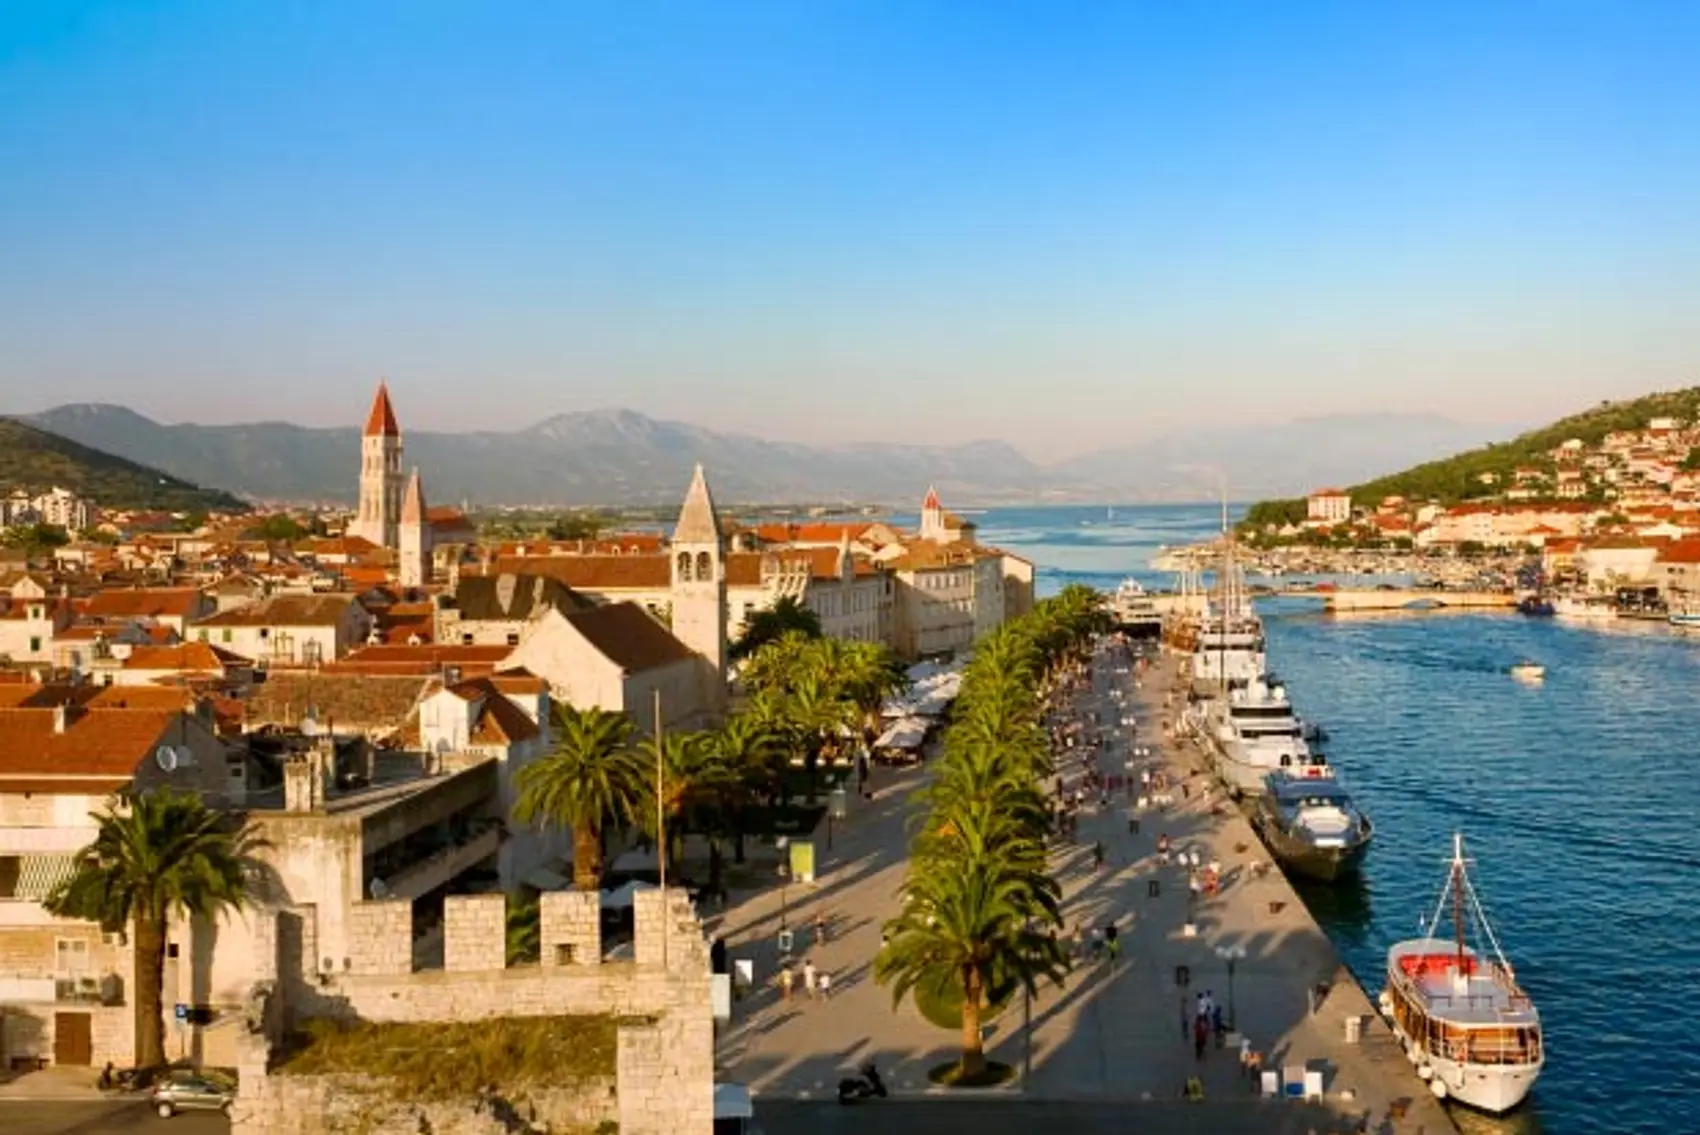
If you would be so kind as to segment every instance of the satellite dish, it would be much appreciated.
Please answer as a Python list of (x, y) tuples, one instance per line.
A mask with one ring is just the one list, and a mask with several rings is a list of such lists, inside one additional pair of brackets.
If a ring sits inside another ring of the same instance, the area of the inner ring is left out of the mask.
[(377, 901), (385, 899), (391, 894), (390, 889), (387, 884), (382, 878), (374, 877), (369, 884), (368, 892), (371, 899)]
[(174, 771), (178, 766), (178, 758), (177, 751), (169, 745), (163, 745), (156, 749), (155, 758), (158, 765), (163, 771), (169, 773)]

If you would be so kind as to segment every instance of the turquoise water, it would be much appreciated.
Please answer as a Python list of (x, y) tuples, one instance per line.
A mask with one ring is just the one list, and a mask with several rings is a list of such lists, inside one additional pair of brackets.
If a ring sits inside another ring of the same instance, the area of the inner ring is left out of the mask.
[[(1378, 992), (1387, 945), (1413, 935), (1438, 898), (1453, 830), (1464, 832), (1477, 881), (1500, 941), (1546, 1020), (1549, 1060), (1529, 1107), (1499, 1122), (1464, 1117), (1467, 1131), (1555, 1134), (1700, 1131), (1700, 831), (1700, 638), (1644, 624), (1599, 629), (1511, 615), (1423, 614), (1333, 618), (1298, 600), (1266, 608), (1270, 655), (1301, 711), (1330, 729), (1329, 756), (1377, 823), (1377, 841), (1359, 886), (1306, 891), (1307, 900), (1371, 994)], [(992, 510), (978, 517), (982, 538), (1036, 561), (1042, 594), (1076, 581), (1108, 589), (1130, 574), (1150, 583), (1169, 582), (1145, 569), (1157, 546), (1207, 535), (1219, 527), (1219, 512), (1208, 507), (1116, 508), (1113, 521), (1100, 509)], [(1547, 681), (1531, 687), (1508, 678), (1504, 669), (1524, 656), (1548, 666)]]

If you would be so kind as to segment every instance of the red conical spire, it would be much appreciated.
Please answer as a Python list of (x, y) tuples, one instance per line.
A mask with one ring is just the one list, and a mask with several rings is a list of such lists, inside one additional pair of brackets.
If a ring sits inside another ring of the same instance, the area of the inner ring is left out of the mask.
[(941, 503), (935, 487), (930, 486), (924, 499), (922, 507), (924, 511), (941, 510)]
[(363, 434), (368, 437), (376, 436), (399, 437), (400, 431), (392, 407), (385, 382), (381, 380)]

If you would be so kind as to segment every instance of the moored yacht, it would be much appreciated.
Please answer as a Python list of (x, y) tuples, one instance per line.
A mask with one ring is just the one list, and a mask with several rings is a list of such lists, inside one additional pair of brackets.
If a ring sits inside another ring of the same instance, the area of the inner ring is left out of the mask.
[[(1468, 874), (1461, 836), (1455, 836), (1452, 862), (1440, 900), (1421, 937), (1394, 944), (1387, 956), (1387, 987), (1380, 1000), (1396, 1034), (1437, 1097), (1449, 1098), (1497, 1115), (1524, 1101), (1544, 1065), (1544, 1040), (1539, 1015), (1529, 996), (1520, 986), (1489, 925)], [(1466, 917), (1476, 924), (1479, 942), (1491, 949), (1491, 958), (1466, 942)], [(1450, 912), (1453, 937), (1436, 937), (1437, 929)]]
[(1277, 771), (1266, 776), (1266, 790), (1251, 820), (1276, 860), (1293, 873), (1328, 883), (1356, 873), (1369, 846), (1374, 827), (1319, 755), (1305, 767)]
[(1552, 604), (1556, 616), (1562, 619), (1582, 621), (1614, 620), (1617, 616), (1616, 601), (1610, 596), (1580, 596), (1568, 595), (1554, 598)]
[(1161, 634), (1164, 626), (1164, 616), (1153, 599), (1135, 579), (1128, 578), (1121, 583), (1111, 598), (1109, 605), (1111, 616), (1118, 628), (1126, 632), (1133, 637), (1144, 638), (1155, 637)]
[(1205, 728), (1218, 775), (1234, 794), (1261, 795), (1269, 773), (1281, 770), (1302, 770), (1325, 763), (1311, 753), (1283, 686), (1261, 675), (1243, 687), (1232, 688), (1212, 703)]

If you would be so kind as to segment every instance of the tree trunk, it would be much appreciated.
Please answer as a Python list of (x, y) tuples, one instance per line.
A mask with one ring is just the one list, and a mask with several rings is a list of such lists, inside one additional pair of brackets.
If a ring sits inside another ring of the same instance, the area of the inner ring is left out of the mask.
[(818, 744), (810, 743), (805, 755), (805, 765), (807, 777), (807, 804), (811, 806), (817, 804), (818, 792), (818, 786), (817, 781), (820, 756)]
[(711, 893), (717, 894), (721, 885), (722, 863), (722, 856), (720, 851), (718, 838), (710, 836), (708, 840), (709, 862), (709, 871), (708, 888)]
[(135, 920), (135, 978), (131, 992), (134, 998), (136, 1067), (153, 1068), (165, 1064), (164, 1039), (165, 1032), (162, 1009), (165, 928), (163, 919), (138, 911)]
[(744, 864), (746, 860), (745, 839), (746, 834), (745, 829), (747, 818), (746, 814), (740, 813), (734, 829), (734, 843), (733, 847), (734, 863), (740, 865)]
[(963, 1051), (960, 1063), (960, 1074), (965, 1077), (979, 1076), (984, 1072), (986, 1065), (983, 1047), (981, 1020), (981, 1007), (982, 993), (978, 972), (969, 967), (964, 976), (964, 995), (962, 1009), (962, 1039)]
[(581, 824), (573, 827), (574, 856), (573, 861), (574, 886), (581, 891), (594, 892), (599, 889), (602, 863), (602, 834), (600, 829)]

